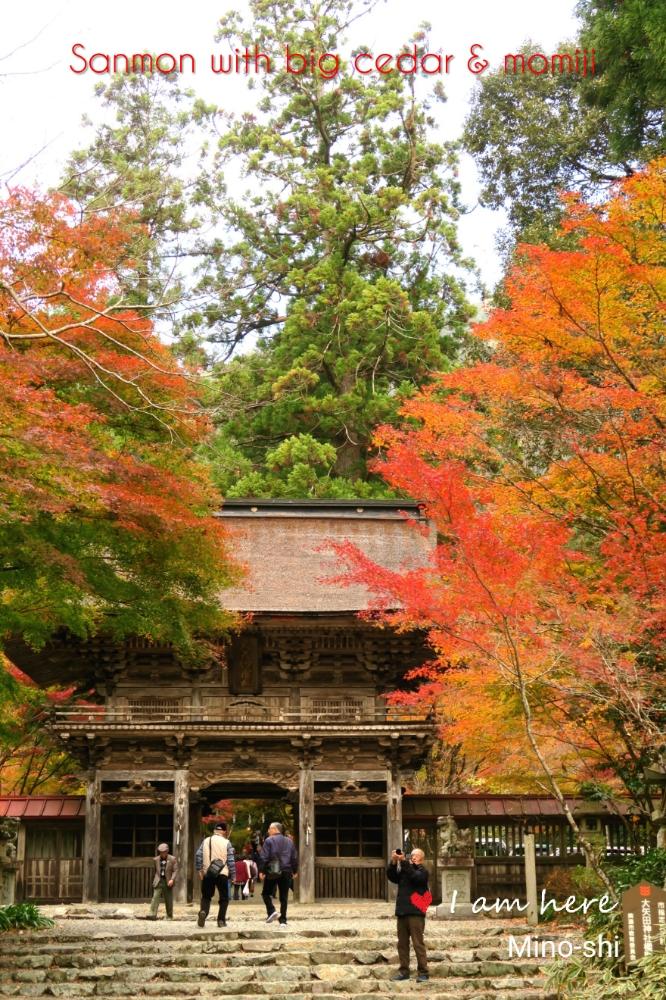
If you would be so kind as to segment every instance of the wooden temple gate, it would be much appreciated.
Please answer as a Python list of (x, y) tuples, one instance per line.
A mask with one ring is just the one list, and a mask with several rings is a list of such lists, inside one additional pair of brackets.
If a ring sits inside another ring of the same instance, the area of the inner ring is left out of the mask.
[(389, 845), (401, 843), (403, 774), (420, 765), (435, 737), (436, 723), (424, 713), (390, 709), (382, 695), (396, 688), (405, 672), (430, 656), (421, 635), (378, 629), (357, 617), (369, 604), (365, 588), (326, 584), (339, 570), (332, 544), (354, 540), (369, 556), (388, 568), (423, 563), (434, 541), (429, 531), (413, 531), (404, 514), (423, 522), (421, 510), (414, 503), (334, 501), (261, 501), (229, 501), (222, 512), (236, 555), (249, 571), (243, 585), (220, 594), (226, 608), (252, 619), (203, 665), (182, 664), (170, 649), (138, 639), (119, 644), (101, 636), (85, 644), (61, 635), (36, 654), (17, 641), (9, 651), (13, 661), (40, 683), (71, 681), (98, 692), (93, 705), (54, 712), (52, 730), (86, 772), (85, 832), (83, 847), (83, 900), (144, 898), (150, 882), (150, 857), (163, 838), (186, 863), (188, 877), (177, 882), (176, 899), (182, 902), (193, 892), (193, 854), (199, 838), (202, 807), (210, 788), (271, 785), (292, 802), (297, 818), (295, 837), (300, 856), (299, 895), (302, 901), (333, 897), (384, 898), (387, 890), (382, 870)]

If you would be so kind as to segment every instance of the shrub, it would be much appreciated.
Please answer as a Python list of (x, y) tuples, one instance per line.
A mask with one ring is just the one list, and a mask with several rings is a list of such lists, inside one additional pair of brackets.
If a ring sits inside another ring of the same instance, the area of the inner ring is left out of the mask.
[(42, 915), (37, 906), (31, 903), (21, 903), (0, 907), (0, 931), (6, 931), (14, 929), (40, 929), (53, 926), (55, 921)]
[[(563, 900), (573, 895), (580, 899), (601, 895), (607, 891), (598, 877), (593, 870), (584, 866), (558, 867), (553, 869), (544, 882), (544, 887), (549, 897), (553, 897), (559, 900)], [(571, 914), (566, 914), (567, 918), (571, 920)]]
[[(660, 952), (646, 957), (626, 970), (623, 959), (600, 959), (580, 958), (557, 963), (550, 968), (549, 983), (558, 990), (558, 995), (569, 1000), (614, 1000), (621, 997), (630, 1000), (664, 1000), (666, 978), (666, 953)], [(608, 866), (606, 870), (618, 894), (643, 881), (662, 886), (666, 878), (666, 849), (653, 849), (621, 866)], [(612, 941), (617, 937), (622, 937), (622, 916), (619, 908), (608, 914), (602, 914), (595, 906), (586, 919), (585, 938), (594, 940), (600, 934), (606, 939)], [(598, 887), (578, 873), (586, 869), (571, 869), (568, 880), (554, 871), (555, 883), (552, 892), (558, 892), (570, 884), (573, 894), (582, 897), (586, 895), (599, 895)]]
[(568, 1000), (635, 1000), (663, 1000), (666, 980), (666, 952), (651, 954), (642, 959), (626, 973), (620, 974), (610, 967), (590, 966), (589, 960), (579, 959), (558, 962), (553, 968), (549, 976), (549, 986), (557, 988), (559, 996)]

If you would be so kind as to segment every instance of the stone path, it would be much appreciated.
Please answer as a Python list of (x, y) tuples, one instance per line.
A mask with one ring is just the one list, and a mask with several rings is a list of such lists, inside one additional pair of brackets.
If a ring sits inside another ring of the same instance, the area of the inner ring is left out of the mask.
[[(213, 918), (202, 931), (196, 924), (197, 906), (177, 907), (174, 920), (144, 921), (148, 906), (43, 907), (43, 912), (56, 918), (56, 928), (41, 932), (20, 932), (0, 937), (0, 997), (160, 997), (164, 1000), (187, 997), (235, 996), (239, 1000), (269, 996), (276, 1000), (296, 1000), (303, 996), (317, 1000), (386, 1000), (394, 996), (407, 1000), (545, 1000), (555, 996), (545, 988), (544, 962), (510, 954), (510, 936), (520, 943), (531, 930), (522, 922), (513, 920), (427, 921), (426, 933), (432, 977), (425, 983), (391, 981), (397, 970), (394, 920), (389, 903), (291, 905), (288, 930), (280, 930), (277, 923), (266, 925), (260, 900), (230, 906), (228, 928), (218, 929)], [(575, 934), (569, 928), (539, 930), (538, 936), (549, 939)]]

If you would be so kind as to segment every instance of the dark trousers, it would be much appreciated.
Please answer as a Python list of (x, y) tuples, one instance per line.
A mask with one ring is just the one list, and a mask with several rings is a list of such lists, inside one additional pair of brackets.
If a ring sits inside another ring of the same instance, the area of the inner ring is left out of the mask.
[(227, 876), (221, 874), (216, 877), (205, 876), (201, 883), (201, 911), (208, 915), (212, 898), (217, 887), (219, 898), (218, 920), (225, 920), (229, 902), (229, 885)]
[(408, 916), (397, 916), (398, 953), (401, 973), (408, 973), (410, 964), (410, 939), (413, 946), (417, 961), (417, 969), (418, 973), (428, 974), (428, 966), (426, 949), (424, 939), (425, 916), (410, 915)]
[(272, 895), (276, 886), (279, 892), (280, 908), (280, 923), (286, 923), (287, 917), (288, 895), (290, 886), (292, 881), (292, 877), (290, 873), (282, 873), (280, 876), (272, 878), (268, 876), (264, 879), (262, 894), (262, 898), (266, 906), (267, 916), (275, 912), (275, 907), (273, 903)]

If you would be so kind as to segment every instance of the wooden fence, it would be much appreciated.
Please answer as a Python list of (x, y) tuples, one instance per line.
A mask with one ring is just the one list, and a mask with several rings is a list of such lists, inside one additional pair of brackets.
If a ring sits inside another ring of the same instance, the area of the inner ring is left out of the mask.
[[(555, 869), (585, 865), (585, 858), (575, 841), (573, 832), (563, 817), (542, 817), (537, 820), (485, 819), (459, 821), (460, 828), (472, 829), (475, 857), (473, 895), (492, 899), (525, 896), (524, 835), (528, 830), (535, 835), (538, 889), (543, 890)], [(604, 817), (598, 831), (606, 840), (606, 849), (601, 857), (608, 863), (622, 863), (643, 852), (649, 845), (649, 838), (645, 827), (628, 828), (618, 817)], [(435, 874), (437, 852), (437, 828), (434, 822), (408, 828), (407, 844), (409, 848), (420, 847), (425, 851), (429, 870)], [(432, 888), (435, 898), (440, 899), (439, 873)]]
[(152, 884), (155, 873), (155, 867), (153, 863), (148, 864), (144, 862), (131, 865), (118, 865), (113, 863), (103, 872), (104, 898), (110, 902), (125, 902), (150, 900), (153, 892)]
[(350, 867), (350, 861), (342, 862), (338, 859), (329, 861), (317, 859), (315, 863), (315, 898), (319, 900), (328, 899), (385, 900), (387, 896), (387, 883), (384, 861), (370, 862), (360, 859)]
[(46, 903), (59, 902), (75, 902), (81, 900), (83, 884), (83, 858), (52, 858), (50, 859), (26, 859), (20, 864), (17, 891), (17, 899)]

